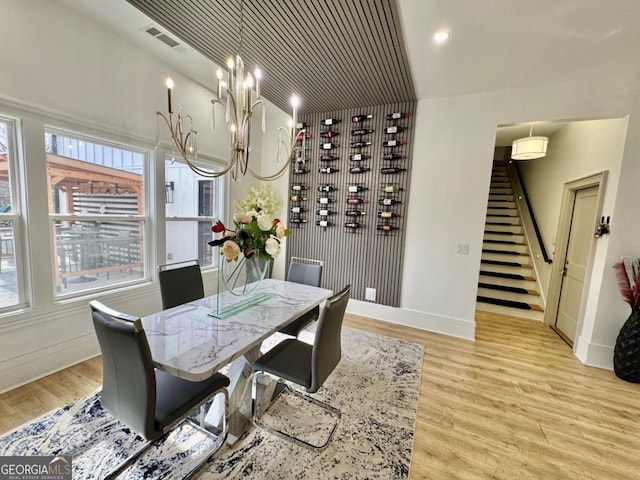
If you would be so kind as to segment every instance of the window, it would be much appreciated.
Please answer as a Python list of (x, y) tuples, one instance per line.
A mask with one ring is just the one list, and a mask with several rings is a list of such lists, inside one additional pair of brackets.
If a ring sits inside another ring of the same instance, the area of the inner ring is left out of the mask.
[(24, 289), (23, 267), (21, 259), (21, 224), (18, 182), (18, 157), (16, 135), (16, 124), (14, 120), (0, 116), (0, 312), (26, 303)]
[(50, 219), (54, 244), (54, 282), (57, 295), (68, 295), (95, 290), (109, 289), (116, 285), (136, 282), (149, 277), (145, 252), (149, 250), (146, 242), (148, 221), (145, 198), (147, 155), (132, 148), (53, 131), (46, 131), (45, 140)]
[(213, 220), (222, 216), (223, 196), (223, 181), (219, 179), (211, 179), (199, 176), (192, 171), (183, 163), (171, 160), (165, 160), (165, 206), (166, 228), (166, 262), (171, 263), (197, 259), (202, 266), (217, 265), (217, 259), (208, 243), (213, 238), (211, 228)]

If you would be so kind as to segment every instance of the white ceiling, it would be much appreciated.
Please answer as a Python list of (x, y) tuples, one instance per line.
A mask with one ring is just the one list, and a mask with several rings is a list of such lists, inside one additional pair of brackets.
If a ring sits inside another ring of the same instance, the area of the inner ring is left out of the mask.
[[(534, 85), (557, 83), (615, 73), (632, 73), (637, 75), (640, 70), (640, 0), (398, 0), (401, 20), (418, 98), (440, 97)], [(450, 30), (452, 35), (448, 43), (441, 47), (434, 46), (431, 40), (433, 33), (442, 27)]]
[[(550, 84), (615, 73), (639, 75), (640, 65), (640, 0), (397, 0), (400, 18), (417, 98), (421, 99), (481, 92), (533, 85)], [(139, 30), (151, 21), (124, 0), (58, 0), (68, 6), (113, 30), (203, 85), (211, 87), (213, 83), (213, 63), (190, 48), (180, 55)], [(452, 35), (448, 44), (438, 47), (431, 42), (433, 33), (442, 28), (450, 30)], [(342, 0), (356, 3), (365, 0)]]

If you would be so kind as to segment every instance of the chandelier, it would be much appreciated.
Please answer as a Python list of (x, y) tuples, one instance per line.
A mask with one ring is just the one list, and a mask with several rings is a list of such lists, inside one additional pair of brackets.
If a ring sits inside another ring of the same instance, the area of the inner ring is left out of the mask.
[[(251, 121), (254, 113), (259, 107), (262, 111), (262, 132), (265, 133), (265, 105), (261, 96), (260, 81), (263, 74), (257, 67), (253, 74), (245, 72), (244, 62), (239, 54), (228, 59), (226, 75), (220, 68), (216, 72), (217, 81), (216, 96), (212, 100), (212, 129), (215, 129), (215, 110), (217, 104), (225, 108), (225, 119), (231, 134), (231, 154), (228, 164), (220, 170), (211, 170), (198, 165), (197, 132), (194, 127), (191, 115), (183, 113), (180, 106), (175, 113), (172, 102), (172, 90), (175, 84), (171, 78), (167, 78), (166, 82), (168, 98), (168, 113), (156, 112), (159, 123), (162, 118), (169, 129), (173, 146), (190, 169), (198, 175), (209, 178), (220, 177), (230, 172), (233, 179), (236, 180), (247, 173), (262, 181), (272, 181), (282, 176), (294, 159), (297, 151), (296, 140), (301, 134), (304, 138), (304, 128), (297, 129), (297, 110), (300, 101), (297, 96), (292, 97), (293, 114), (288, 128), (278, 127), (278, 154), (276, 165), (278, 170), (273, 175), (261, 175), (250, 165), (251, 139)], [(240, 4), (240, 52), (242, 47), (243, 2)], [(282, 156), (286, 156), (286, 161), (281, 165)], [(159, 134), (157, 130), (157, 143), (159, 143)], [(223, 92), (227, 94), (223, 100)]]
[(541, 158), (547, 155), (548, 137), (544, 136), (532, 136), (533, 125), (530, 128), (529, 136), (515, 140), (512, 145), (512, 151), (511, 158), (517, 160), (527, 160)]

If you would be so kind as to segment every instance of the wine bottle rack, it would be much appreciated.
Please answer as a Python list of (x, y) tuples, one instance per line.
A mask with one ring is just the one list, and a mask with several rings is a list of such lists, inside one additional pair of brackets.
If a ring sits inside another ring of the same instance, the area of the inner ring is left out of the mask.
[[(400, 103), (301, 115), (300, 119), (313, 126), (308, 128), (311, 161), (304, 165), (310, 173), (289, 175), (291, 184), (305, 182), (309, 185), (306, 217), (308, 222), (320, 228), (296, 229), (287, 239), (287, 255), (318, 259), (324, 262), (322, 286), (338, 291), (346, 284), (351, 284), (353, 299), (364, 300), (365, 287), (377, 288), (377, 303), (393, 306), (399, 306), (406, 216), (412, 161), (412, 145), (415, 102)], [(407, 169), (390, 174), (381, 174), (381, 168), (394, 168)], [(336, 201), (328, 204), (319, 204), (318, 198), (328, 198)], [(365, 203), (349, 204), (347, 199), (369, 200)], [(400, 111), (399, 118), (387, 119), (387, 114)], [(379, 205), (381, 199), (395, 200), (391, 205)], [(362, 169), (362, 173), (351, 173), (351, 169), (357, 167)], [(321, 173), (320, 168), (330, 168), (332, 173)], [(331, 149), (320, 148), (325, 143), (332, 143)], [(331, 191), (319, 191), (318, 187), (331, 187)], [(337, 120), (325, 126), (324, 119)], [(384, 132), (390, 127), (397, 127), (389, 133)]]
[(291, 227), (298, 228), (304, 227), (308, 221), (308, 200), (310, 193), (310, 187), (308, 183), (302, 179), (310, 172), (310, 153), (312, 142), (313, 134), (309, 132), (309, 124), (301, 124), (297, 126), (301, 131), (296, 138), (290, 185), (289, 210), (289, 224)]

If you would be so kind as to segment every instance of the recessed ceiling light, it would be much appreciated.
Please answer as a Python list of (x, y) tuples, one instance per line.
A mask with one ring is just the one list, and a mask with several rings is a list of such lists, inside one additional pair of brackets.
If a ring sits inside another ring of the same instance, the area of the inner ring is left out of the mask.
[(446, 42), (450, 37), (450, 32), (446, 31), (438, 31), (433, 37), (433, 39), (434, 43), (438, 44), (442, 44)]

